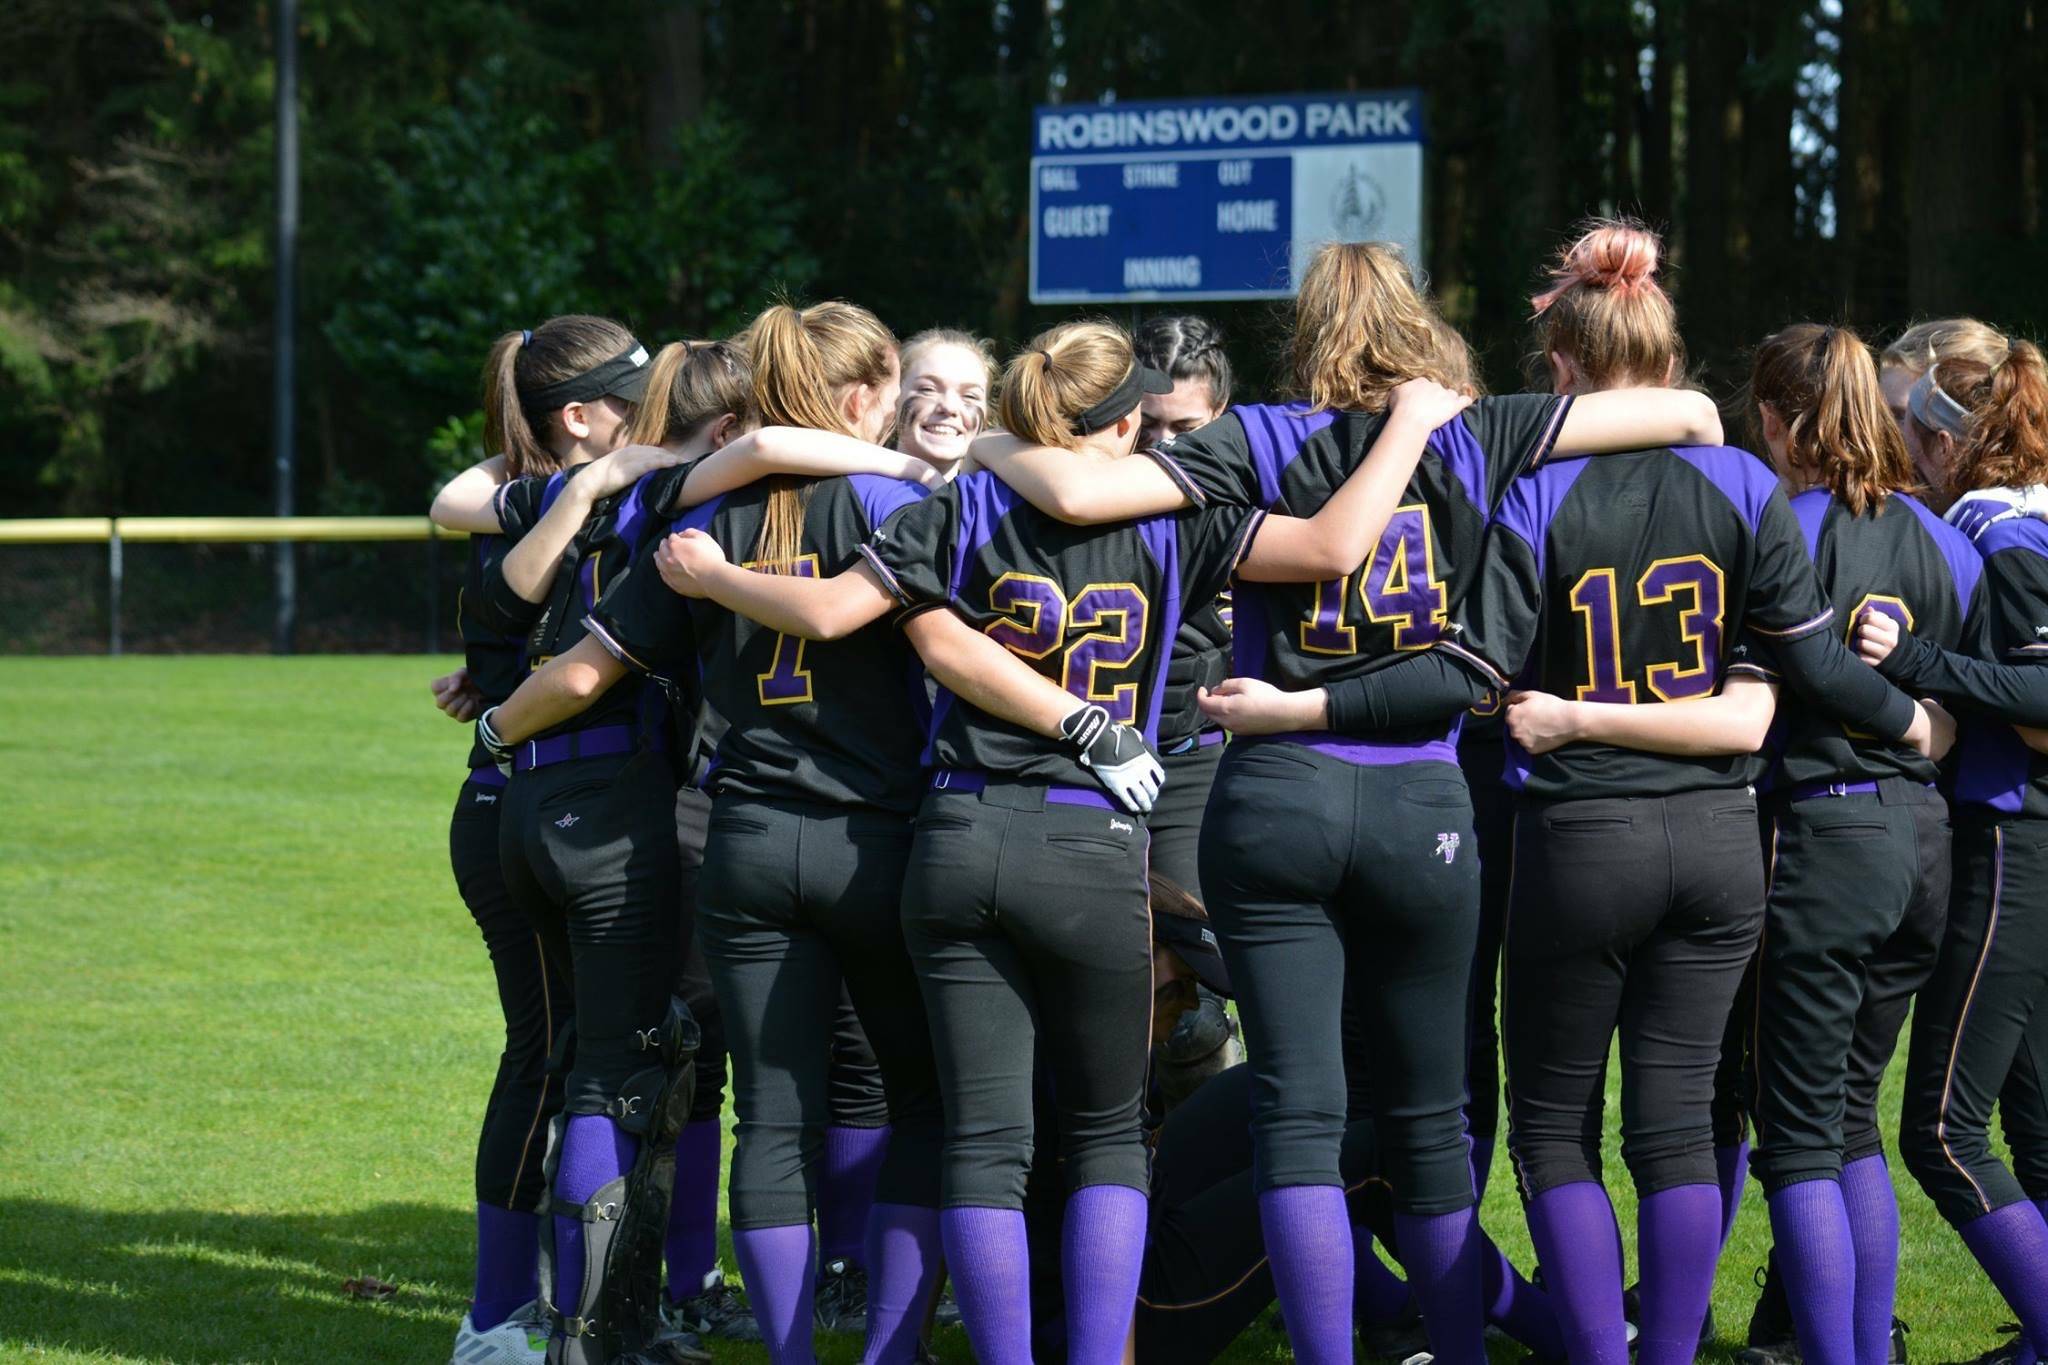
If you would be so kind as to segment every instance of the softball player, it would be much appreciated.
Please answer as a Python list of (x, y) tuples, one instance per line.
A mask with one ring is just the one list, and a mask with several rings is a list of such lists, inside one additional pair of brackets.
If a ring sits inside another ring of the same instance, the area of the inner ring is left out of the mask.
[(960, 330), (936, 328), (915, 334), (902, 346), (902, 381), (894, 435), (896, 448), (950, 475), (986, 425), (996, 361), (987, 341)]
[[(1949, 899), (1949, 815), (1928, 759), (1850, 733), (1795, 699), (1789, 709), (1771, 802), (1771, 884), (1757, 974), (1754, 1020), (1756, 1171), (1768, 1194), (1776, 1255), (1804, 1360), (1881, 1365), (1890, 1355), (1899, 1219), (1875, 1117), (1878, 1087), (1912, 999), (1932, 970)], [(1873, 610), (1909, 621), (1923, 637), (1954, 648), (1975, 590), (1980, 565), (1967, 540), (1902, 490), (1915, 482), (1912, 463), (1884, 406), (1875, 365), (1862, 341), (1848, 330), (1804, 323), (1767, 339), (1756, 356), (1751, 385), (1764, 442), (1787, 485), (1803, 490), (1791, 501), (1829, 597), (1851, 623)], [(1845, 905), (1839, 888), (1852, 882), (1863, 892)]]
[[(488, 754), (472, 743), (469, 773), (458, 795), (449, 829), (450, 859), (456, 882), (491, 957), (505, 1029), (505, 1042), (484, 1114), (476, 1155), (477, 1253), (473, 1298), (459, 1330), (451, 1360), (457, 1365), (503, 1365), (539, 1361), (547, 1330), (537, 1300), (538, 1213), (543, 1200), (540, 1153), (532, 1140), (559, 1106), (561, 1089), (546, 1068), (554, 1044), (555, 1008), (568, 997), (529, 920), (511, 904), (498, 863), (498, 804), (505, 782)], [(481, 705), (493, 705), (511, 693), (520, 678), (518, 638), (486, 629), (464, 605), (476, 598), (504, 548), (500, 539), (481, 535), (472, 540), (468, 582), (458, 604), (467, 688)]]
[[(1481, 1359), (1481, 1271), (1472, 1230), (1474, 1193), (1462, 1122), (1466, 1001), (1476, 939), (1477, 887), (1468, 806), (1449, 721), (1348, 742), (1321, 735), (1285, 736), (1228, 750), (1204, 823), (1204, 890), (1238, 990), (1254, 1075), (1254, 1133), (1262, 1224), (1295, 1354), (1316, 1361), (1350, 1359), (1354, 1256), (1337, 1161), (1346, 1115), (1341, 1024), (1346, 943), (1356, 946), (1351, 970), (1368, 974), (1366, 1026), (1375, 1042), (1374, 1119), (1397, 1204), (1403, 1255), (1439, 1360)], [(1486, 512), (1509, 484), (1552, 451), (1627, 449), (1654, 442), (1719, 440), (1719, 419), (1704, 396), (1669, 392), (1484, 400), (1429, 438), (1420, 464), (1361, 460), (1369, 444), (1394, 427), (1388, 397), (1410, 375), (1457, 384), (1470, 370), (1392, 248), (1367, 244), (1327, 246), (1306, 271), (1296, 305), (1295, 378), (1305, 403), (1241, 407), (1144, 462), (1090, 469), (1056, 452), (985, 443), (1004, 478), (1060, 516), (1087, 519), (1189, 501), (1329, 511), (1363, 487), (1370, 514), (1346, 518), (1373, 538), (1342, 562), (1353, 567), (1311, 586), (1239, 585), (1234, 595), (1236, 669), (1293, 681), (1354, 676), (1431, 642), (1473, 578)]]
[[(1532, 1230), (1574, 1361), (1627, 1360), (1617, 1232), (1600, 1176), (1598, 1116), (1610, 1040), (1619, 1023), (1624, 1075), (1624, 1154), (1642, 1196), (1642, 1361), (1690, 1360), (1696, 1351), (1719, 1243), (1721, 1202), (1709, 1149), (1706, 1098), (1731, 997), (1755, 941), (1764, 899), (1746, 762), (1570, 748), (1535, 757), (1510, 751), (1510, 782), (1520, 790), (1503, 1011), (1515, 1160), (1530, 1201)], [(1397, 667), (1359, 675), (1250, 719), (1262, 730), (1327, 720), (1337, 734), (1372, 735), (1449, 718), (1516, 674), (1529, 656), (1538, 682), (1594, 700), (1679, 700), (1712, 694), (1722, 676), (1725, 630), (1772, 634), (1790, 675), (1821, 692), (1864, 728), (1929, 742), (1927, 716), (1852, 659), (1824, 628), (1829, 618), (1789, 510), (1764, 467), (1741, 452), (1718, 447), (1554, 463), (1508, 489), (1495, 519), (1479, 589), (1432, 648)], [(1656, 240), (1638, 228), (1600, 224), (1566, 254), (1556, 290), (1537, 301), (1560, 389), (1661, 382), (1675, 372), (1678, 357), (1669, 302), (1654, 283)], [(1444, 833), (1432, 856), (1454, 867), (1456, 844)]]
[[(659, 1315), (660, 1248), (668, 1217), (676, 1141), (687, 1113), (697, 1026), (670, 989), (680, 951), (675, 932), (680, 890), (673, 812), (672, 738), (664, 700), (650, 688), (616, 688), (581, 717), (523, 743), (517, 756), (499, 742), (488, 711), (479, 720), (478, 737), (512, 773), (501, 799), (501, 857), (510, 896), (533, 920), (572, 988), (574, 1041), (564, 1086), (564, 1111), (550, 1127), (546, 1165), (554, 1190), (553, 1217), (542, 1225), (544, 1264), (552, 1265), (550, 1361), (577, 1365), (639, 1354), (648, 1359), (697, 1358), (667, 1331)], [(604, 470), (579, 465), (545, 480), (527, 478), (503, 486), (472, 530), (501, 530), (515, 543), (479, 604), (485, 611), (537, 612), (524, 648), (531, 667), (581, 637), (580, 612), (626, 562), (649, 525), (646, 486), (619, 488), (650, 462), (609, 458)], [(516, 337), (510, 362), (518, 385), (505, 407), (530, 421), (546, 412), (573, 434), (576, 422), (616, 440), (646, 384), (649, 356), (640, 344), (613, 326), (609, 355), (549, 386), (525, 382), (518, 358), (533, 351), (538, 333)], [(566, 525), (566, 552), (549, 552)]]
[[(1159, 738), (1167, 778), (1150, 819), (1152, 867), (1200, 900), (1202, 896), (1197, 855), (1202, 818), (1226, 737), (1220, 728), (1206, 722), (1196, 704), (1197, 690), (1227, 677), (1230, 634), (1227, 597), (1204, 607), (1183, 622), (1171, 656)], [(1137, 331), (1133, 344), (1140, 363), (1167, 375), (1174, 382), (1171, 392), (1144, 397), (1138, 449), (1160, 447), (1219, 418), (1231, 403), (1232, 371), (1219, 328), (1195, 314), (1149, 318)]]
[[(561, 961), (536, 940), (534, 922), (506, 883), (498, 852), (505, 781), (479, 744), (451, 826), (451, 855), (459, 883), (492, 953), (507, 1024), (507, 1042), (478, 1150), (479, 1244), (477, 1298), (458, 1336), (454, 1359), (465, 1365), (539, 1358), (528, 1328), (546, 1331), (544, 1318), (507, 1311), (530, 1290), (543, 1302), (536, 1276), (545, 1132), (561, 1102), (560, 1086), (546, 1071), (572, 1008)], [(507, 333), (495, 343), (485, 369), (486, 441), (502, 453), (455, 480), (435, 501), (435, 517), (447, 524), (463, 498), (495, 499), (507, 474), (528, 487), (543, 486), (565, 469), (596, 463), (585, 483), (616, 488), (646, 464), (609, 458), (644, 382), (644, 354), (624, 329), (606, 319), (574, 315), (554, 318), (529, 331)], [(492, 703), (512, 691), (522, 670), (520, 642), (537, 613), (533, 605), (502, 590), (506, 541), (480, 533), (459, 611), (471, 687)], [(497, 529), (494, 523), (466, 527), (482, 533)]]
[[(2035, 1178), (2048, 1164), (2048, 1128), (2036, 1103), (2005, 1106), (2005, 1131), (2024, 1184), (1992, 1152), (1988, 1138), (1989, 1115), (2002, 1087), (2038, 1094), (2043, 1088), (2035, 1042), (2048, 952), (2041, 888), (2048, 880), (2048, 770), (2035, 746), (2048, 747), (2042, 736), (1989, 717), (1973, 723), (1963, 738), (1955, 783), (1955, 851), (1949, 921), (1936, 970), (1915, 1011), (1902, 1116), (1901, 1153), (1909, 1168), (1978, 1259), (2020, 1319), (2028, 1342), (2048, 1342), (2048, 1226), (2035, 1199), (2048, 1199), (2048, 1185)], [(2036, 347), (2016, 341), (1995, 367), (1962, 358), (1940, 361), (1912, 389), (1905, 435), (1918, 463), (1951, 492), (2026, 488), (2048, 480), (2048, 372)], [(2031, 515), (1984, 521), (1973, 542), (1983, 558), (1981, 586), (1964, 631), (1973, 654), (2033, 677), (2048, 651), (2048, 524)], [(1887, 672), (1912, 682), (1986, 701), (1999, 678), (1909, 637), (1882, 665)], [(1889, 636), (1892, 632), (1865, 625), (1858, 635)]]
[[(1256, 534), (1246, 574), (1309, 577), (1340, 561), (1322, 526), (1236, 509), (1081, 531), (1051, 523), (990, 474), (967, 477), (881, 529), (861, 571), (814, 585), (734, 572), (712, 560), (709, 542), (670, 541), (692, 558), (700, 590), (783, 629), (821, 638), (861, 626), (897, 602), (913, 607), (949, 603), (1041, 672), (1061, 679), (1090, 702), (1063, 719), (1055, 706), (1019, 727), (942, 695), (930, 757), (940, 768), (923, 808), (906, 891), (905, 924), (934, 1029), (947, 1112), (943, 1237), (971, 1340), (985, 1362), (1029, 1358), (1028, 1261), (1020, 1203), (1030, 1144), (1031, 1050), (1019, 1044), (1036, 1037), (1059, 1103), (1067, 1185), (1065, 1277), (1071, 1359), (1118, 1359), (1129, 1322), (1142, 1237), (1144, 1160), (1136, 1123), (1144, 1067), (1146, 958), (1140, 822), (1104, 810), (1095, 792), (1068, 784), (1116, 765), (1088, 752), (1081, 720), (1106, 708), (1147, 727), (1156, 723), (1167, 644), (1187, 603), (1209, 601)], [(1042, 335), (1005, 371), (1002, 424), (1025, 440), (1095, 454), (1085, 467), (1109, 472), (1134, 445), (1141, 394), (1169, 387), (1164, 377), (1135, 365), (1123, 334), (1103, 324), (1073, 324)], [(1389, 434), (1387, 461), (1413, 463), (1427, 428), (1419, 420)], [(1438, 390), (1436, 417), (1466, 401)], [(1030, 877), (999, 873), (1032, 857)]]

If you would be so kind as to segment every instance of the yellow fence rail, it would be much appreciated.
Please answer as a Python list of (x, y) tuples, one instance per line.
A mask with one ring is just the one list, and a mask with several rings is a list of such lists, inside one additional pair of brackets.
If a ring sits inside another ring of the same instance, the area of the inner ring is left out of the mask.
[[(439, 541), (465, 539), (464, 533), (437, 528), (427, 517), (383, 516), (339, 517), (297, 516), (289, 517), (85, 517), (0, 520), (0, 545), (106, 544), (108, 548), (109, 596), (109, 654), (122, 654), (121, 611), (124, 543), (265, 543), (405, 541), (426, 543), (428, 550), (428, 585), (430, 598), (435, 577), (433, 548)], [(438, 651), (438, 619), (429, 602), (429, 651)]]

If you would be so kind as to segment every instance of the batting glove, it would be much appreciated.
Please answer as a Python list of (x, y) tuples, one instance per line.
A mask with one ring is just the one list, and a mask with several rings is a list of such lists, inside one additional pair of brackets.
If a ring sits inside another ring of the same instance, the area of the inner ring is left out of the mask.
[(1113, 722), (1105, 708), (1092, 703), (1083, 705), (1062, 719), (1061, 737), (1074, 751), (1078, 761), (1126, 810), (1141, 814), (1151, 812), (1165, 778), (1158, 755), (1140, 732), (1130, 726)]
[(514, 746), (508, 744), (500, 738), (494, 726), (493, 719), (498, 708), (494, 706), (481, 713), (476, 722), (476, 737), (479, 744), (492, 758), (497, 769), (508, 778), (512, 775)]

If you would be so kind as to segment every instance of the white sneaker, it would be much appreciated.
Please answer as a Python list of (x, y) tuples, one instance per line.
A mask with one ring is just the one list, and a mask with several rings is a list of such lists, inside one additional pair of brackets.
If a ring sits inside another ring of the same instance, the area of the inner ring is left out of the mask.
[(449, 1365), (544, 1365), (549, 1330), (537, 1302), (518, 1309), (503, 1322), (482, 1332), (475, 1328), (468, 1313), (462, 1318)]

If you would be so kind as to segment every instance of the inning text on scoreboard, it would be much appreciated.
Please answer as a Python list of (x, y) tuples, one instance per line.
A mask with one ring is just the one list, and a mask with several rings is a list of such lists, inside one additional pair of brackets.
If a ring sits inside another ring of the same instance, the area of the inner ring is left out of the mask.
[(1420, 92), (1400, 90), (1078, 106), (1039, 106), (1034, 116), (1030, 298), (1037, 303), (1274, 298), (1293, 294), (1295, 273), (1315, 247), (1330, 240), (1398, 242), (1415, 260), (1420, 249), (1424, 126)]

